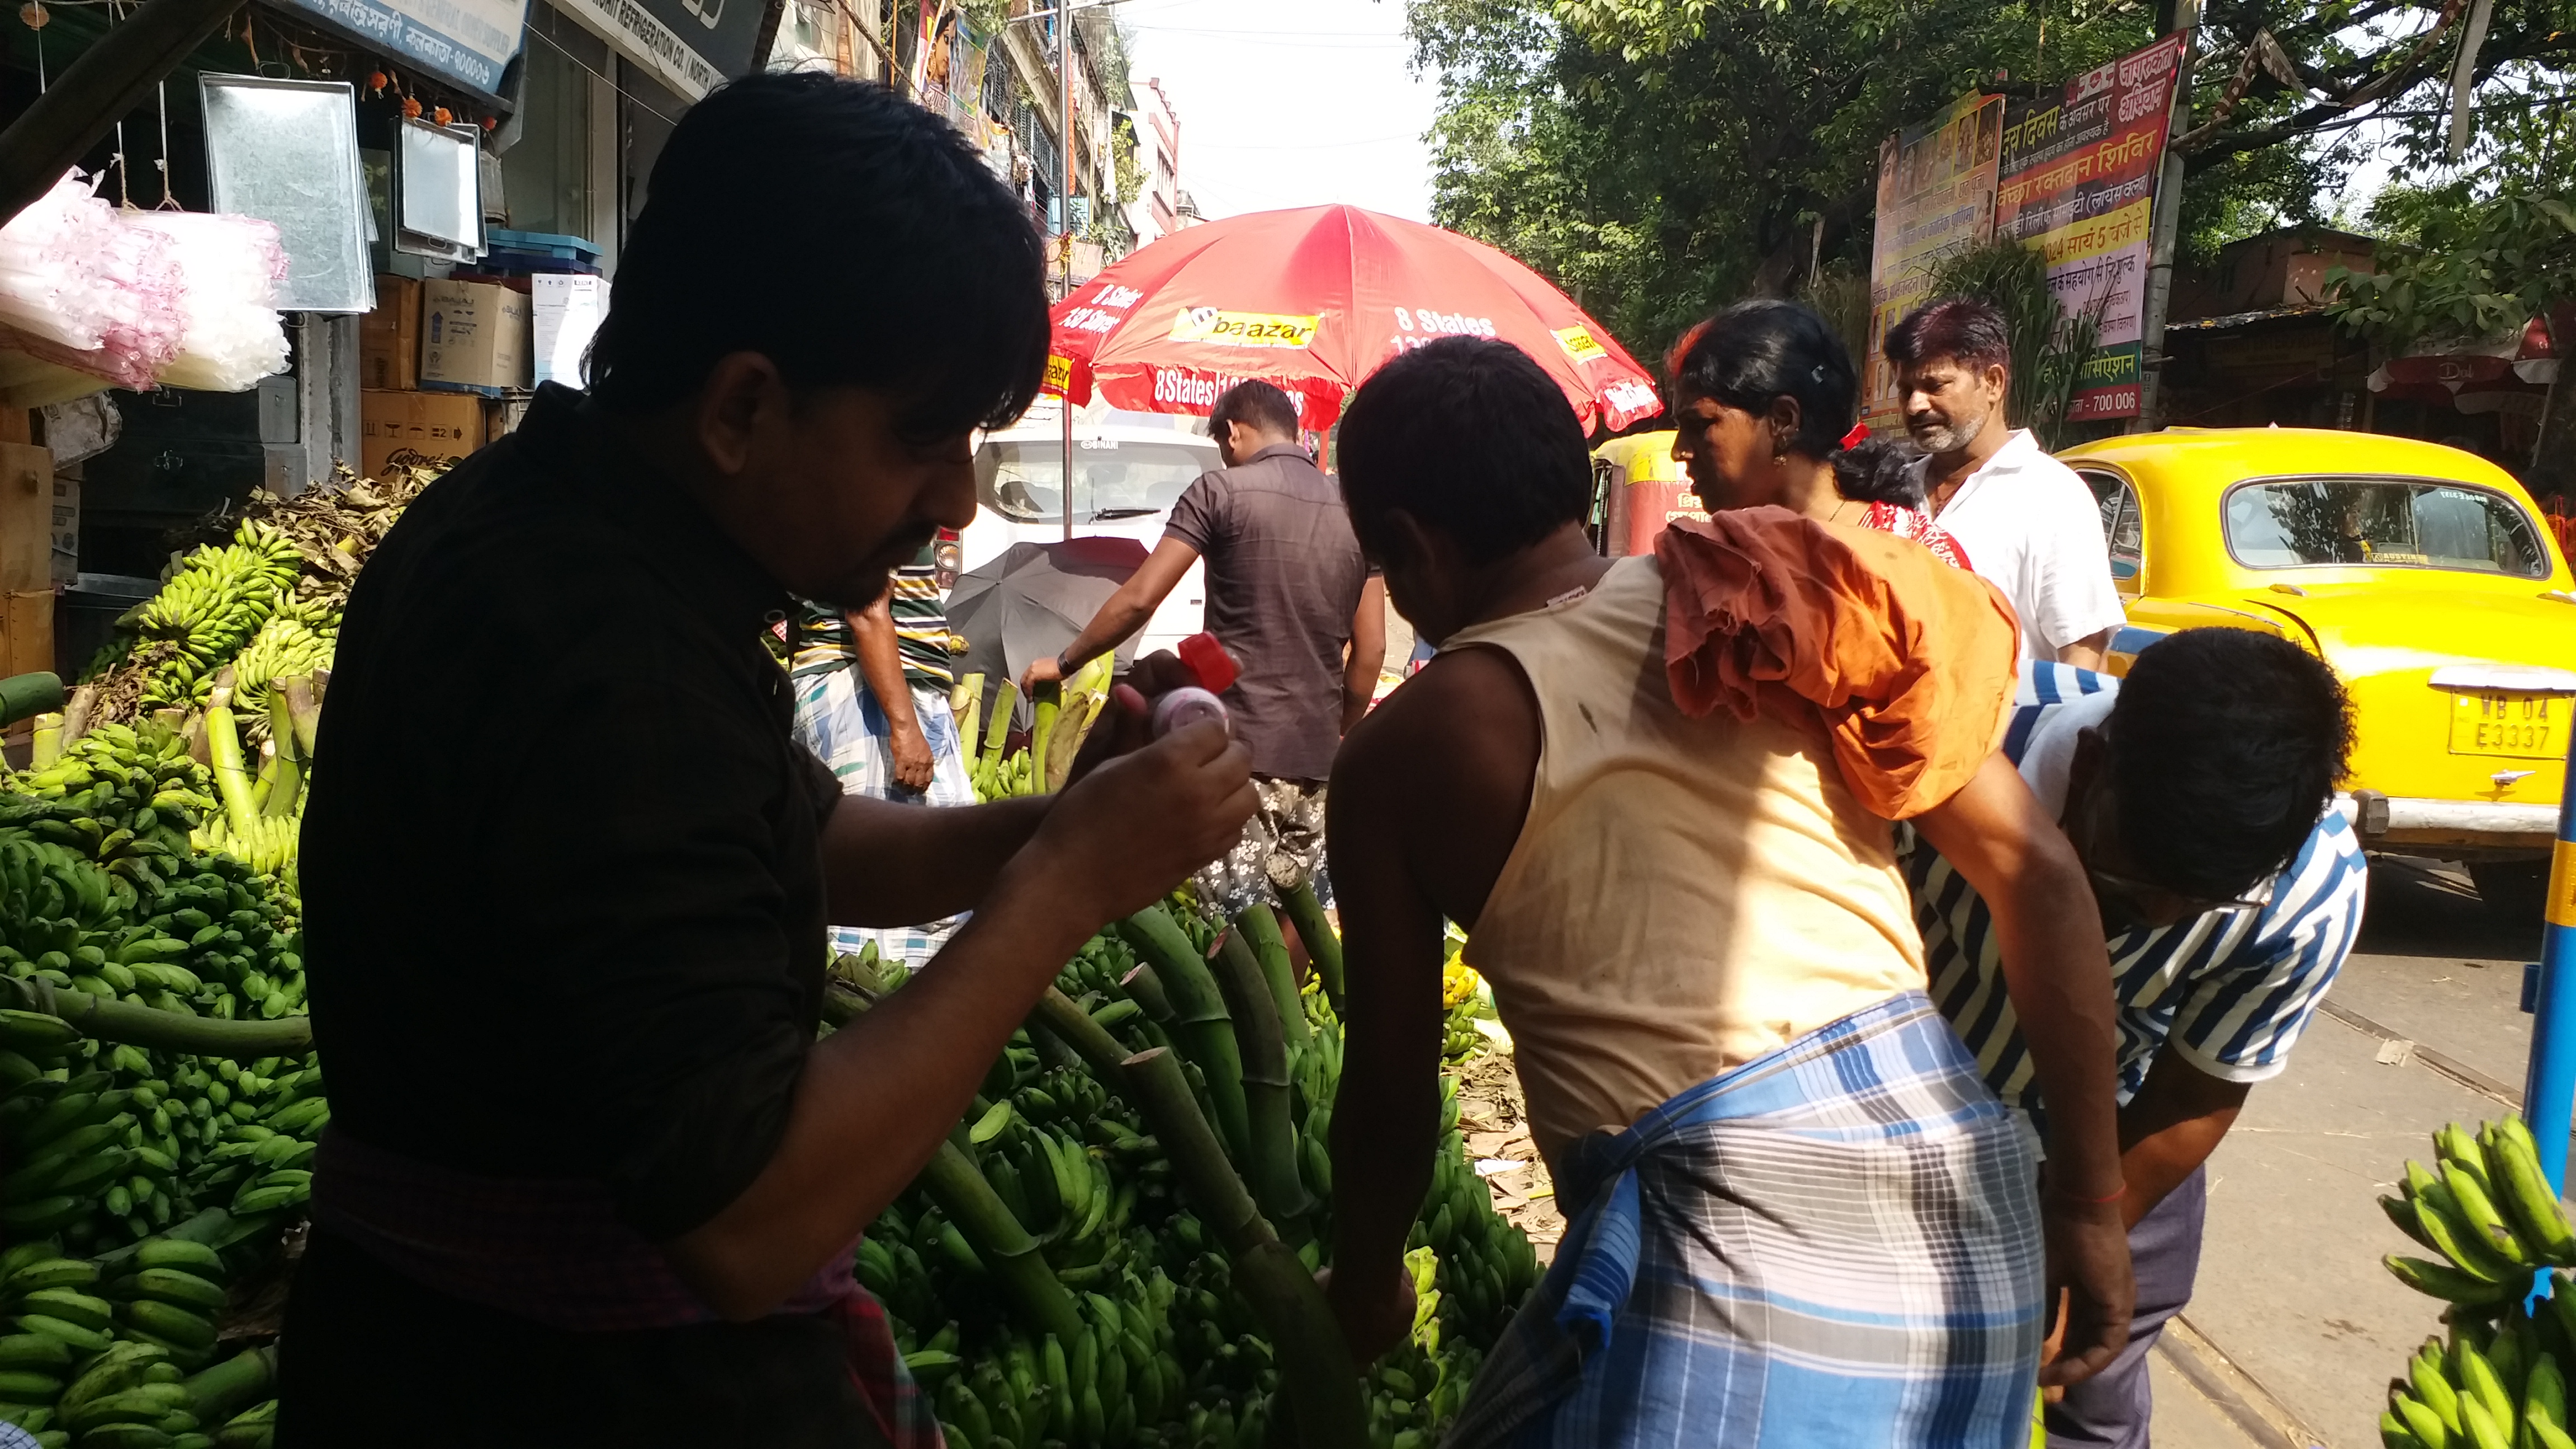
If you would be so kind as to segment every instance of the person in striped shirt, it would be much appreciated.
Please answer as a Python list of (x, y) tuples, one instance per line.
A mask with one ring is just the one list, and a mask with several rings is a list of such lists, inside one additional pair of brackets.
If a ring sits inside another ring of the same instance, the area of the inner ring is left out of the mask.
[[(2349, 702), (2328, 666), (2282, 638), (2247, 630), (2208, 627), (2175, 633), (2139, 655), (2126, 680), (2028, 659), (2002, 748), (2082, 857), (2103, 922), (2118, 1008), (2122, 1167), (2138, 1298), (2128, 1345), (2113, 1365), (2045, 1409), (2049, 1445), (2144, 1447), (2152, 1408), (2146, 1355), (2167, 1320), (2186, 1306), (2197, 1270), (2205, 1206), (2204, 1163), (2233, 1123), (2253, 1083), (2278, 1074), (2354, 943), (2365, 905), (2366, 861), (2354, 829), (2331, 807), (2353, 736)], [(1933, 996), (2003, 1101), (2035, 1119), (2041, 1113), (2028, 1052), (2004, 986), (1989, 908), (1942, 856), (1902, 829), (1898, 847), (1924, 937)]]

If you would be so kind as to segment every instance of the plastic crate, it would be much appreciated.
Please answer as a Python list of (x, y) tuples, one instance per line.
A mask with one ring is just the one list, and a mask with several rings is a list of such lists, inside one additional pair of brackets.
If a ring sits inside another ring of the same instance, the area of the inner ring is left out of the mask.
[(599, 274), (602, 247), (577, 236), (513, 231), (495, 228), (486, 232), (487, 252), (478, 265), (484, 271), (514, 275), (548, 272)]

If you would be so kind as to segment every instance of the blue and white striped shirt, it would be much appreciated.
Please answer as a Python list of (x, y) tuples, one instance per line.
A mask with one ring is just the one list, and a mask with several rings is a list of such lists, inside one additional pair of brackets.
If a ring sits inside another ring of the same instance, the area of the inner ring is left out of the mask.
[[(2128, 930), (2107, 942), (2113, 971), (2123, 1103), (2141, 1087), (2158, 1052), (2170, 1045), (2192, 1066), (2223, 1081), (2253, 1082), (2277, 1075), (2351, 949), (2363, 918), (2366, 860), (2352, 827), (2330, 810), (2284, 870), (2246, 894), (2266, 905), (2218, 909), (2168, 927)], [(1931, 994), (1975, 1057), (1988, 1083), (2008, 1105), (2027, 1112), (2034, 1074), (2000, 968), (1998, 941), (1987, 905), (1945, 860), (1902, 827), (1897, 842), (1925, 944)], [(2024, 661), (2017, 703), (2002, 745), (2053, 819), (2063, 810), (2076, 733), (2107, 718), (2118, 680), (2059, 664)]]

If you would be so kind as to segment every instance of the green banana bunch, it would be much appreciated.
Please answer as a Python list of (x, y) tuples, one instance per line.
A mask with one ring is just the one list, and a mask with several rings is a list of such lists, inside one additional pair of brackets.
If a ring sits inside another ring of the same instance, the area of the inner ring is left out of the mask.
[(2520, 1296), (2537, 1266), (2576, 1264), (2576, 1231), (2541, 1170), (2529, 1131), (2517, 1117), (2482, 1124), (2474, 1136), (2453, 1122), (2435, 1134), (2436, 1167), (2407, 1162), (2402, 1194), (2381, 1197), (2380, 1205), (2393, 1224), (2419, 1244), (2440, 1255), (2438, 1260), (2393, 1255), (2384, 1260), (2392, 1273), (2411, 1288), (2464, 1305), (2490, 1308)]
[(231, 660), (265, 623), (300, 576), (303, 562), (294, 544), (280, 531), (256, 520), (244, 519), (230, 544), (202, 546), (183, 559), (161, 590), (121, 620), (132, 638), (123, 651), (149, 661), (140, 700), (143, 708), (203, 702), (215, 671)]
[(235, 707), (245, 718), (259, 719), (269, 710), (270, 680), (303, 676), (332, 667), (336, 646), (337, 617), (315, 600), (299, 601), (288, 595), (235, 658)]
[(2567, 1431), (2567, 1384), (2559, 1361), (2565, 1342), (2555, 1322), (2545, 1325), (2517, 1316), (2491, 1333), (2475, 1325), (2455, 1325), (2451, 1342), (2429, 1337), (2407, 1364), (2404, 1375), (2391, 1381), (2388, 1403), (2378, 1426), (2386, 1449), (2563, 1449), (2576, 1442)]

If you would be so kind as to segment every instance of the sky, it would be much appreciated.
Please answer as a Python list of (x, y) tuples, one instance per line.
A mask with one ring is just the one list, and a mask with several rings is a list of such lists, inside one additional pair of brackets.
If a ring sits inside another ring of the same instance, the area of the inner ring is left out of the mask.
[(1181, 123), (1181, 183), (1208, 218), (1338, 201), (1417, 220), (1428, 220), (1431, 185), (1426, 133), (1436, 110), (1436, 85), (1408, 70), (1410, 47), (1403, 37), (1405, 0), (1301, 0), (1289, 5), (1260, 5), (1248, 0), (1125, 0), (1117, 14), (1131, 33), (1130, 78), (1136, 87), (1157, 76)]

